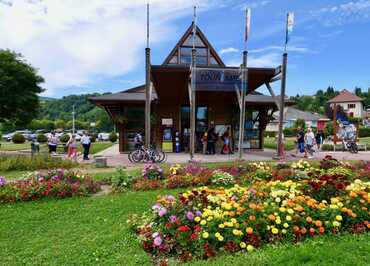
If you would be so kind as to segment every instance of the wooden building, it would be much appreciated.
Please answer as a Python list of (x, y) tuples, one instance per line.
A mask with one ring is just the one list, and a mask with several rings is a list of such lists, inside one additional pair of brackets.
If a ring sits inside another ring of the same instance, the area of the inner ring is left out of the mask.
[[(174, 150), (176, 134), (179, 138), (181, 150), (187, 150), (189, 138), (190, 118), (189, 95), (188, 91), (190, 76), (190, 68), (193, 36), (192, 31), (193, 26), (191, 25), (161, 65), (151, 65), (150, 76), (153, 88), (151, 107), (151, 142), (169, 151)], [(201, 150), (201, 137), (210, 126), (215, 126), (216, 132), (221, 135), (227, 127), (231, 127), (232, 143), (234, 147), (238, 137), (239, 114), (238, 99), (235, 90), (228, 90), (220, 89), (210, 83), (201, 89), (196, 91), (196, 150)], [(120, 152), (128, 151), (133, 149), (133, 137), (138, 132), (144, 133), (145, 109), (145, 86), (143, 85), (122, 92), (90, 98), (93, 103), (107, 111), (115, 123), (120, 134), (119, 140)], [(257, 88), (271, 82), (281, 73), (280, 68), (248, 68), (248, 94), (246, 98), (246, 116), (244, 144), (244, 149), (263, 149), (263, 134), (267, 124), (273, 112), (277, 110), (276, 100), (272, 97), (255, 92)], [(195, 40), (197, 69), (204, 70), (221, 69), (225, 71), (239, 71), (234, 67), (227, 67), (200, 29), (197, 27)]]

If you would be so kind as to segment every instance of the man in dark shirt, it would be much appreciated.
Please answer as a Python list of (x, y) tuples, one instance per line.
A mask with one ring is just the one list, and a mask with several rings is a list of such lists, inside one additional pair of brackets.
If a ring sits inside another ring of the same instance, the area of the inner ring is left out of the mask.
[(301, 154), (302, 153), (306, 150), (305, 149), (304, 145), (305, 141), (304, 138), (305, 134), (301, 127), (298, 127), (297, 130), (298, 134), (297, 132), (297, 144), (298, 146), (297, 148)]

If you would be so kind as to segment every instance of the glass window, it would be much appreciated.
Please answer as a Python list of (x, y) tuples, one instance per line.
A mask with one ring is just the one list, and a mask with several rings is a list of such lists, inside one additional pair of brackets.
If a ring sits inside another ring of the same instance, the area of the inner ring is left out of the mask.
[(178, 62), (178, 58), (176, 54), (175, 56), (173, 56), (169, 62), (171, 64), (177, 64)]
[(210, 59), (210, 65), (219, 65), (215, 58), (211, 56)]
[[(195, 40), (195, 46), (205, 47), (205, 45), (201, 39), (200, 38), (198, 34), (197, 33)], [(186, 40), (185, 39), (184, 45), (188, 46), (192, 46), (193, 44), (193, 34), (190, 34)]]

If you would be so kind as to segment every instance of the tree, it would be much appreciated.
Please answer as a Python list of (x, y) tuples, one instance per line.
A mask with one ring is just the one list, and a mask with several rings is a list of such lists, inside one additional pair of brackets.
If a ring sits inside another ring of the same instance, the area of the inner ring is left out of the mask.
[(16, 53), (8, 50), (0, 50), (0, 122), (12, 122), (16, 125), (27, 125), (31, 120), (37, 116), (39, 105), (39, 99), (38, 94), (44, 91), (39, 85), (45, 81), (42, 77), (38, 75), (37, 70), (34, 68), (23, 59), (22, 55)]

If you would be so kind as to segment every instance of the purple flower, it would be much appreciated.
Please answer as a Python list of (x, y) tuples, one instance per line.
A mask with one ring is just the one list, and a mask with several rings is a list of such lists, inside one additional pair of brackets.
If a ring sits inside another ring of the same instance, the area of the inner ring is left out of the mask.
[(187, 219), (191, 221), (195, 220), (194, 219), (194, 214), (192, 212), (188, 211), (186, 215)]
[(167, 214), (167, 209), (165, 207), (161, 207), (158, 212), (158, 215), (161, 217)]
[(234, 194), (231, 198), (232, 201), (235, 201), (237, 198)]
[(157, 236), (154, 240), (154, 245), (156, 246), (160, 246), (162, 244), (162, 240), (160, 236)]
[(54, 176), (53, 176), (50, 178), (54, 181), (56, 181), (60, 180), (60, 177), (56, 175)]
[(201, 211), (197, 210), (196, 213), (197, 216), (202, 216), (202, 215)]
[(0, 187), (4, 186), (8, 183), (7, 182), (4, 176), (0, 176)]
[(159, 210), (162, 206), (161, 204), (157, 203), (151, 207), (153, 208), (151, 209), (155, 210)]
[(177, 220), (177, 216), (175, 215), (171, 215), (169, 219), (171, 223), (175, 223)]
[(152, 234), (152, 237), (155, 238), (160, 235), (158, 234), (160, 233), (156, 232)]
[(175, 197), (171, 195), (167, 195), (166, 198), (168, 201), (174, 201), (177, 199)]
[(257, 191), (254, 189), (252, 188), (248, 190), (251, 194), (256, 194)]

